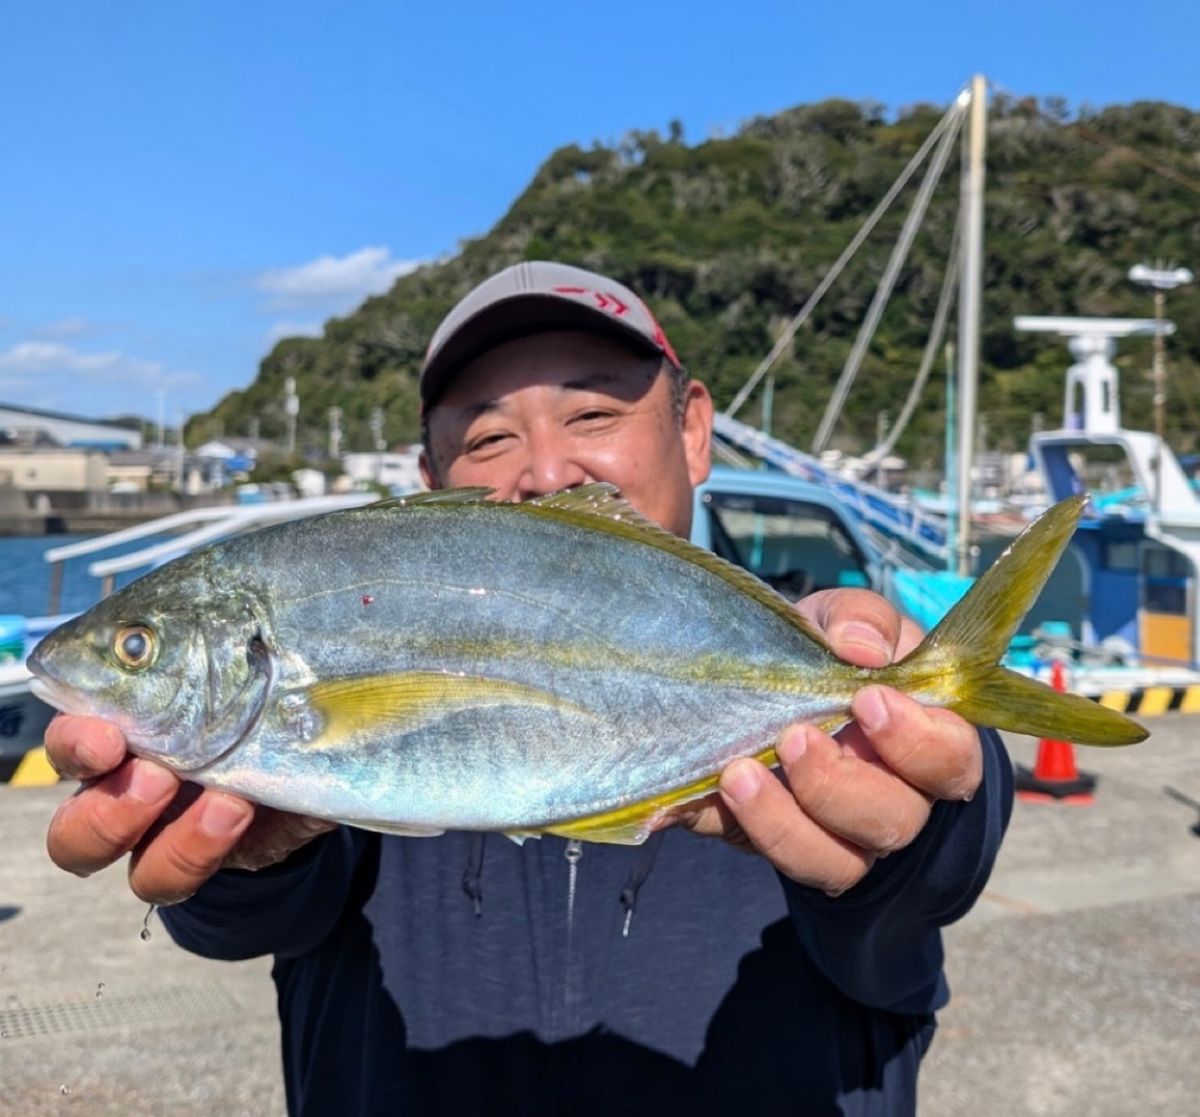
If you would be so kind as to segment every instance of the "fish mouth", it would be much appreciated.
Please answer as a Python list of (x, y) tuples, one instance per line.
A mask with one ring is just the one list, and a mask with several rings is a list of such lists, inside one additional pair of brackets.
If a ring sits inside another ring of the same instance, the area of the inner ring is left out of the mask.
[(86, 715), (92, 712), (85, 696), (47, 675), (43, 669), (32, 663), (28, 665), (33, 675), (29, 684), (31, 693), (41, 701), (62, 713), (76, 715)]

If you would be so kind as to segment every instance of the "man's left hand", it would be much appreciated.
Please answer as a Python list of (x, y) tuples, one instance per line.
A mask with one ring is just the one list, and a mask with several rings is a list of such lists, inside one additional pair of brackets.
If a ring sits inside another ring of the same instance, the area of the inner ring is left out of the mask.
[[(982, 779), (982, 750), (977, 729), (950, 711), (924, 707), (897, 690), (871, 684), (856, 694), (851, 707), (853, 719), (835, 738), (810, 725), (794, 724), (781, 733), (777, 746), (782, 780), (754, 759), (735, 760), (721, 775), (718, 795), (674, 812), (672, 817), (695, 832), (717, 836), (757, 851), (790, 879), (836, 896), (860, 882), (877, 859), (910, 844), (926, 823), (935, 800), (968, 800)], [(864, 590), (844, 589), (814, 593), (796, 606), (821, 629), (841, 659), (862, 667), (882, 667), (910, 651), (920, 641), (920, 631), (879, 596)]]

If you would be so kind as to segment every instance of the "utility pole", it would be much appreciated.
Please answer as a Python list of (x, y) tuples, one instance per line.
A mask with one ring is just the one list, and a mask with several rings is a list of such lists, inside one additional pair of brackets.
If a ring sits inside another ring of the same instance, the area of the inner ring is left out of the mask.
[(165, 424), (165, 407), (166, 391), (162, 388), (157, 388), (155, 392), (158, 404), (157, 413), (157, 430), (156, 447), (159, 452), (164, 451), (165, 441), (165, 436), (164, 432)]
[(299, 409), (299, 402), (296, 392), (296, 383), (294, 377), (287, 377), (285, 381), (285, 411), (287, 423), (287, 455), (290, 460), (295, 454), (297, 423)]
[(383, 410), (379, 407), (374, 407), (371, 412), (369, 423), (369, 428), (372, 435), (374, 448), (377, 456), (376, 463), (376, 483), (381, 483), (383, 467), (382, 455), (386, 444), (383, 438)]
[(1133, 266), (1128, 273), (1128, 278), (1133, 282), (1153, 290), (1155, 311), (1154, 360), (1153, 368), (1155, 433), (1162, 440), (1165, 435), (1165, 406), (1166, 394), (1164, 321), (1165, 313), (1165, 297), (1167, 292), (1192, 282), (1194, 278), (1193, 273), (1185, 268), (1165, 269), (1160, 261), (1156, 267), (1140, 264)]
[(329, 407), (329, 457), (333, 460), (339, 459), (342, 436), (341, 422), (342, 410), (339, 406)]
[(177, 414), (177, 422), (176, 433), (177, 437), (176, 456), (176, 474), (177, 478), (176, 487), (176, 492), (183, 493), (185, 488), (185, 457), (184, 430), (185, 416), (181, 410)]
[(1165, 411), (1166, 389), (1165, 348), (1165, 297), (1167, 292), (1193, 281), (1193, 273), (1185, 268), (1167, 270), (1159, 260), (1156, 267), (1140, 264), (1133, 266), (1128, 273), (1129, 280), (1153, 291), (1155, 314), (1153, 373), (1153, 397), (1155, 432), (1159, 440), (1155, 460), (1156, 479), (1155, 508), (1161, 508), (1161, 465), (1165, 443)]
[(880, 451), (884, 444), (888, 434), (889, 416), (887, 410), (878, 410), (876, 417), (876, 439), (875, 448), (869, 456), (868, 460), (874, 459), (874, 466), (867, 471), (867, 477), (871, 478), (876, 485), (880, 485), (883, 473), (882, 461), (885, 455)]

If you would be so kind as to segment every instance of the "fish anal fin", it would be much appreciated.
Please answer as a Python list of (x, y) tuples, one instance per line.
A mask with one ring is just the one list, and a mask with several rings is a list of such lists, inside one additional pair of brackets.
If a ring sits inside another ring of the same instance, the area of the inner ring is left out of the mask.
[[(673, 809), (709, 794), (716, 789), (720, 776), (718, 772), (677, 788), (613, 810), (548, 824), (542, 828), (543, 832), (584, 841), (615, 844), (642, 844), (656, 828), (656, 823)], [(778, 763), (773, 746), (753, 757), (770, 768)]]

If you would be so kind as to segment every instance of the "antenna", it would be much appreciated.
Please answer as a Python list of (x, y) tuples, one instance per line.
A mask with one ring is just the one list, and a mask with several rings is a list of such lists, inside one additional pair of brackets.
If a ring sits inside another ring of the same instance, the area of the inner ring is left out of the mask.
[(1047, 318), (1023, 315), (1013, 319), (1013, 326), (1025, 334), (1056, 334), (1067, 339), (1067, 347), (1077, 363), (1067, 369), (1067, 386), (1062, 405), (1062, 425), (1066, 430), (1085, 431), (1095, 434), (1111, 434), (1121, 427), (1120, 379), (1111, 358), (1117, 351), (1117, 337), (1135, 337), (1161, 331), (1171, 334), (1175, 331), (1175, 322), (1156, 323), (1153, 318)]
[(1120, 429), (1119, 384), (1118, 371), (1112, 362), (1118, 338), (1175, 332), (1174, 322), (1149, 319), (1019, 316), (1013, 320), (1017, 331), (1051, 333), (1068, 339), (1068, 348), (1077, 361), (1067, 371), (1062, 427), (1096, 433), (1111, 433)]

